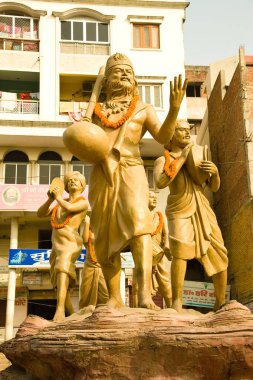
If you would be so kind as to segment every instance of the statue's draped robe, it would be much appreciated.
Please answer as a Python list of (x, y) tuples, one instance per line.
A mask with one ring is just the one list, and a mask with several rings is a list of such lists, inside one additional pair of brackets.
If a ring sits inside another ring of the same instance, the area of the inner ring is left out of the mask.
[[(152, 218), (148, 207), (149, 191), (148, 184), (142, 160), (140, 156), (123, 156), (121, 152), (125, 143), (129, 144), (128, 131), (130, 129), (134, 130), (136, 127), (135, 119), (139, 112), (145, 112), (146, 105), (138, 101), (136, 109), (132, 116), (120, 127), (115, 131), (109, 131), (109, 128), (104, 128), (110, 140), (112, 149), (107, 162), (100, 163), (95, 165), (92, 171), (89, 182), (89, 200), (92, 209), (91, 218), (91, 228), (95, 236), (95, 250), (99, 263), (106, 265), (110, 265), (114, 255), (121, 252), (125, 247), (129, 245), (129, 241), (134, 237), (152, 233)], [(111, 182), (111, 186), (107, 179)]]
[(69, 278), (69, 286), (72, 287), (76, 285), (76, 280), (75, 263), (81, 252), (82, 248), (82, 239), (77, 231), (72, 231), (74, 230), (67, 225), (60, 229), (54, 229), (52, 235), (52, 251), (50, 257), (50, 272), (51, 280), (53, 287), (57, 287), (57, 273), (62, 272), (68, 274)]
[[(165, 241), (164, 233), (163, 229), (156, 234), (152, 236), (152, 250), (153, 254), (152, 271), (152, 296), (156, 295), (159, 292), (163, 296), (171, 297), (171, 287), (170, 280), (169, 265), (167, 257), (166, 257), (163, 249)], [(159, 223), (159, 217), (158, 213), (155, 213), (153, 219), (153, 231), (155, 231)]]
[(170, 247), (173, 257), (187, 260), (197, 258), (202, 264), (208, 276), (211, 276), (227, 269), (228, 264), (227, 251), (224, 245), (223, 239), (217, 221), (216, 217), (208, 201), (203, 192), (203, 188), (195, 183), (188, 173), (184, 165), (181, 170), (184, 176), (185, 190), (182, 194), (169, 195), (166, 210), (166, 215), (168, 220), (169, 234), (169, 239)]
[(101, 267), (97, 261), (90, 255), (89, 248), (87, 248), (86, 253), (86, 259), (82, 273), (82, 279), (80, 292), (80, 296), (79, 307), (80, 309), (86, 306), (91, 305), (104, 304), (109, 300), (108, 292), (105, 281), (102, 271)]

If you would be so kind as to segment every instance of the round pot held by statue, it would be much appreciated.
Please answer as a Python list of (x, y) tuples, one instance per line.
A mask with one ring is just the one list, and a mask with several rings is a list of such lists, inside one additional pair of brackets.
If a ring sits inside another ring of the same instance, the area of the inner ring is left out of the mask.
[(104, 160), (108, 154), (109, 150), (109, 141), (107, 136), (103, 129), (92, 123), (87, 121), (80, 121), (69, 126), (64, 132), (63, 137), (64, 144), (73, 155), (82, 161), (86, 161), (90, 163), (95, 163)]

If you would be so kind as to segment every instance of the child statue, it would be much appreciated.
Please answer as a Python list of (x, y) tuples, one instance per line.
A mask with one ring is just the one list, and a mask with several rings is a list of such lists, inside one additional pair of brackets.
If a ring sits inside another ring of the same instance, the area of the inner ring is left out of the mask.
[[(38, 209), (37, 214), (40, 218), (51, 215), (52, 237), (52, 252), (50, 256), (50, 274), (53, 287), (57, 289), (57, 305), (55, 314), (53, 320), (60, 323), (65, 317), (65, 312), (70, 316), (74, 311), (70, 297), (70, 288), (74, 286), (76, 281), (75, 262), (81, 253), (83, 241), (78, 231), (81, 224), (85, 217), (88, 207), (88, 202), (82, 195), (86, 185), (85, 177), (77, 171), (67, 173), (64, 177), (64, 183), (59, 179), (54, 179), (48, 192), (48, 200)], [(69, 193), (69, 198), (64, 200), (62, 196), (63, 188)], [(51, 206), (54, 201), (58, 203), (52, 208)]]

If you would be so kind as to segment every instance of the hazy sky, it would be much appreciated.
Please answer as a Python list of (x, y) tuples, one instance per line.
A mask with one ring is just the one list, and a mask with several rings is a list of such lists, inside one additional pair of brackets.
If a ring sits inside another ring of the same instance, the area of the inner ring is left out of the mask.
[(190, 4), (186, 11), (186, 20), (184, 26), (185, 56), (185, 64), (192, 65), (208, 65), (211, 63), (237, 54), (240, 45), (244, 45), (246, 55), (253, 55), (253, 0), (189, 0)]

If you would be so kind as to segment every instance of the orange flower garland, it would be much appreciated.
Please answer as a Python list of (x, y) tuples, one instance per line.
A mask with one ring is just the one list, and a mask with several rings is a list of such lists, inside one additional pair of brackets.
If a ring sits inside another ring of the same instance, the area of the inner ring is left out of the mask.
[(155, 236), (157, 234), (161, 232), (163, 225), (164, 221), (163, 220), (163, 216), (161, 212), (159, 211), (157, 211), (157, 215), (159, 216), (159, 223), (156, 229), (156, 230), (151, 233), (151, 236)]
[(171, 164), (170, 158), (170, 154), (168, 150), (166, 148), (164, 152), (165, 160), (164, 170), (166, 174), (169, 178), (173, 178), (175, 176), (176, 166), (178, 159), (174, 159), (174, 160)]
[(138, 100), (138, 96), (134, 96), (132, 100), (128, 109), (127, 113), (123, 116), (116, 122), (113, 122), (109, 121), (107, 117), (102, 113), (100, 104), (98, 102), (95, 107), (94, 112), (96, 115), (101, 121), (103, 125), (109, 128), (113, 128), (115, 129), (119, 127), (125, 123), (132, 115), (136, 106)]
[(88, 246), (89, 253), (91, 260), (93, 263), (97, 263), (97, 259), (95, 254), (94, 247), (92, 243), (92, 232), (93, 231), (89, 230)]
[[(51, 227), (55, 229), (60, 229), (67, 225), (69, 221), (72, 216), (72, 214), (69, 214), (64, 221), (64, 222), (59, 224), (55, 223), (56, 216), (57, 210), (59, 206), (59, 204), (57, 204), (54, 208), (52, 212), (51, 219)], [(69, 203), (75, 203), (79, 201), (80, 200), (85, 199), (85, 198), (81, 196)], [(65, 199), (66, 201), (68, 200), (66, 199)]]

